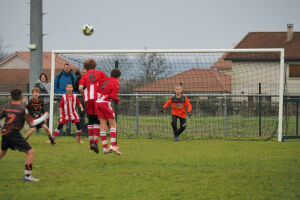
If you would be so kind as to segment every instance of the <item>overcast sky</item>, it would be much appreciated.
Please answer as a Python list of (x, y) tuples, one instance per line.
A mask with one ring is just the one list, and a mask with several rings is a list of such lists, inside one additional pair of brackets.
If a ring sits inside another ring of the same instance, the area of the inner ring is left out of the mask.
[[(46, 35), (44, 39), (44, 52), (54, 49), (142, 49), (146, 47), (150, 49), (186, 49), (221, 48), (232, 48), (232, 45), (238, 43), (248, 32), (267, 31), (281, 32), (286, 31), (286, 26), (289, 22), (294, 24), (294, 31), (300, 31), (300, 0), (174, 0), (50, 0), (43, 0), (43, 12), (47, 13), (43, 19), (43, 30)], [(29, 38), (30, 9), (29, 0), (0, 0), (0, 34), (6, 45), (10, 45), (9, 52), (28, 50)], [(81, 34), (81, 26), (87, 23), (93, 25), (95, 30), (93, 35), (88, 37)]]

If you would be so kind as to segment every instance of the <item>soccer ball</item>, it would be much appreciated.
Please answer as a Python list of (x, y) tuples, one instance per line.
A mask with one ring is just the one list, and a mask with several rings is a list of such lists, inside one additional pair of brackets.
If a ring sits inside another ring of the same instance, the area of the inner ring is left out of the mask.
[(83, 24), (82, 31), (85, 36), (89, 36), (93, 34), (94, 30), (92, 26), (93, 25), (87, 24), (85, 24), (84, 26)]

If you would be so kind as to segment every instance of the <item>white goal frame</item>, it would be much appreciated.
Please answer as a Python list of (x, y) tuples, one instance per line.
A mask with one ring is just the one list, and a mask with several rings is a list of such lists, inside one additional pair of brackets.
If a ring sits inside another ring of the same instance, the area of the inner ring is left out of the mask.
[(284, 81), (284, 48), (260, 48), (258, 49), (165, 49), (161, 49), (153, 50), (149, 49), (145, 50), (52, 50), (51, 73), (51, 79), (50, 102), (50, 109), (49, 128), (51, 133), (53, 132), (53, 128), (54, 100), (54, 90), (55, 68), (55, 62), (56, 54), (60, 53), (83, 54), (94, 53), (92, 54), (99, 53), (104, 53), (102, 54), (109, 53), (239, 53), (237, 52), (246, 53), (256, 53), (254, 52), (261, 53), (263, 52), (268, 53), (280, 53), (280, 76), (279, 93), (279, 97), (278, 128), (278, 141), (282, 143), (282, 132), (283, 110), (283, 103)]

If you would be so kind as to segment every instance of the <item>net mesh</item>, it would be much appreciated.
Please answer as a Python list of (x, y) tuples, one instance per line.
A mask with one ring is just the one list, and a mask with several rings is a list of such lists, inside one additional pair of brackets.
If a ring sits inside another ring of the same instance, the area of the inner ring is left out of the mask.
[[(119, 95), (120, 103), (115, 109), (117, 115), (118, 131), (119, 136), (133, 137), (137, 136), (152, 137), (156, 136), (163, 137), (169, 137), (173, 135), (171, 125), (171, 108), (168, 108), (166, 113), (159, 113), (164, 104), (174, 93), (175, 85), (182, 84), (183, 88), (183, 94), (187, 96), (191, 103), (193, 109), (191, 118), (187, 118), (187, 126), (182, 137), (223, 137), (254, 138), (258, 137), (267, 138), (272, 137), (277, 134), (279, 102), (280, 59), (279, 53), (254, 52), (248, 53), (223, 52), (219, 53), (201, 53), (191, 52), (187, 53), (155, 52), (100, 52), (98, 53), (58, 53), (55, 65), (56, 71), (62, 68), (67, 61), (78, 70), (82, 69), (84, 60), (88, 58), (94, 58), (98, 63), (97, 69), (101, 70), (108, 75), (113, 68), (118, 67), (122, 73), (120, 80), (121, 86)], [(58, 101), (55, 101), (54, 115), (56, 117)], [(54, 127), (58, 124), (54, 116)], [(87, 120), (81, 122), (86, 126)], [(60, 97), (55, 95), (56, 100)]]

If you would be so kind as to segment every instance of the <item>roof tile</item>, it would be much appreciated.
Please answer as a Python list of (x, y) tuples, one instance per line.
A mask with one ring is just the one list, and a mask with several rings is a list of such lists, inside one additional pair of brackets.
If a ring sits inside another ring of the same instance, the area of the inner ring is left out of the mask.
[[(296, 60), (300, 60), (300, 32), (294, 32), (292, 41), (287, 41), (287, 32), (250, 32), (242, 39), (238, 45), (236, 45), (235, 49), (254, 48), (285, 48), (285, 60), (295, 61)], [(224, 58), (227, 60), (279, 60), (279, 53), (230, 53)]]
[(217, 71), (210, 69), (191, 69), (186, 71), (167, 78), (162, 79), (135, 89), (134, 91), (139, 92), (173, 92), (176, 84), (182, 83), (185, 92), (199, 92), (203, 93), (207, 92), (208, 93), (212, 92), (231, 93), (231, 76), (225, 74), (225, 73)]

